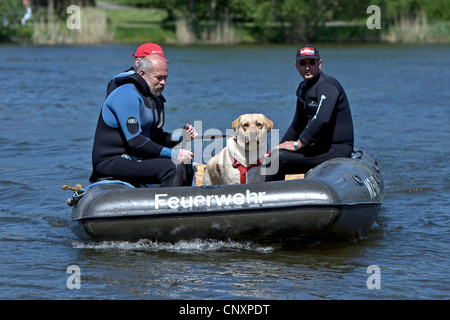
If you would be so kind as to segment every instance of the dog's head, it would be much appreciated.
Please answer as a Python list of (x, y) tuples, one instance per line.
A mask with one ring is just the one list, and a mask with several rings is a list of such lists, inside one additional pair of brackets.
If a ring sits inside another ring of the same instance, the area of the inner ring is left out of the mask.
[(236, 137), (238, 142), (244, 143), (247, 147), (253, 145), (257, 147), (262, 143), (267, 143), (267, 134), (273, 127), (273, 122), (264, 115), (262, 114), (244, 114), (237, 119), (232, 122), (232, 127), (236, 133)]

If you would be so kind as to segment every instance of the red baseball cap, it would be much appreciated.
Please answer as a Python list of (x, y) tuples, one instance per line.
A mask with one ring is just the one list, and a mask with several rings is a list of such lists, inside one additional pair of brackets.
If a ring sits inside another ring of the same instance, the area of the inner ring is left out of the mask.
[(166, 62), (170, 62), (164, 57), (164, 54), (162, 49), (159, 45), (152, 43), (146, 43), (141, 45), (137, 48), (136, 53), (132, 54), (132, 56), (137, 57), (144, 57), (151, 54), (155, 54), (161, 56)]

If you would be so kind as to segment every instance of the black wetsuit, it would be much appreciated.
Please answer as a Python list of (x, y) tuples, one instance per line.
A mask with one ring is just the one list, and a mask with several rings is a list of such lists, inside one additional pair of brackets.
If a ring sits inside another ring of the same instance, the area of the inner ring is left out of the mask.
[(333, 77), (321, 73), (309, 81), (303, 81), (299, 86), (297, 92), (297, 102), (295, 115), (293, 121), (280, 142), (300, 140), (304, 146), (297, 151), (279, 150), (279, 169), (277, 173), (266, 177), (266, 181), (283, 180), (285, 174), (296, 173), (303, 173), (327, 160), (338, 157), (350, 157), (353, 150), (354, 134), (352, 116), (346, 93), (340, 83)]
[(192, 181), (192, 168), (188, 168), (184, 165), (177, 164), (171, 159), (176, 159), (179, 151), (172, 148), (181, 141), (181, 136), (176, 136), (163, 131), (164, 119), (164, 96), (156, 97), (151, 94), (150, 89), (144, 79), (137, 73), (132, 72), (119, 75), (114, 80), (118, 87), (109, 94), (105, 100), (99, 117), (95, 135), (92, 156), (93, 172), (90, 179), (91, 183), (102, 178), (111, 178), (126, 181), (135, 185), (152, 184), (159, 184), (163, 186), (170, 186), (189, 185)]

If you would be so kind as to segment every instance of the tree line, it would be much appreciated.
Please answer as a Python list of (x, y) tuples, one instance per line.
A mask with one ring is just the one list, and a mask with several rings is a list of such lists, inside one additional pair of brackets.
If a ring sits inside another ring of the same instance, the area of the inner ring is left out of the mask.
[(181, 15), (194, 27), (201, 23), (225, 23), (230, 22), (235, 24), (250, 25), (264, 38), (271, 40), (279, 39), (283, 42), (291, 42), (319, 40), (327, 23), (333, 21), (351, 22), (364, 24), (368, 18), (367, 8), (372, 5), (376, 5), (380, 8), (382, 28), (387, 29), (401, 19), (414, 19), (418, 16), (426, 16), (429, 21), (450, 21), (449, 0), (308, 0), (113, 0), (116, 2), (129, 4), (134, 6), (160, 8), (167, 11), (168, 20), (174, 20)]
[[(198, 26), (218, 23), (236, 25), (251, 29), (257, 37), (273, 42), (285, 42), (314, 41), (323, 40), (324, 27), (330, 22), (339, 21), (346, 23), (352, 22), (361, 26), (365, 23), (369, 16), (366, 9), (371, 5), (376, 5), (380, 7), (381, 25), (384, 29), (394, 24), (401, 18), (412, 18), (425, 15), (428, 21), (450, 21), (449, 0), (435, 0), (431, 1), (423, 0), (104, 0), (111, 2), (146, 8), (157, 8), (167, 12), (166, 23), (182, 18), (195, 30)], [(97, 0), (29, 0), (33, 8), (33, 15), (38, 16), (46, 15), (50, 9), (62, 19), (68, 16), (65, 10), (69, 5), (90, 6), (95, 6)], [(2, 0), (0, 6), (4, 21), (16, 19), (23, 11), (22, 0)]]

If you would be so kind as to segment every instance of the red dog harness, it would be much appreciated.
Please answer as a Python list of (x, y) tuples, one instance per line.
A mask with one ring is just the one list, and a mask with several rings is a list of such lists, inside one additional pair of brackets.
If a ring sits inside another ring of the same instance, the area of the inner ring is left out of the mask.
[(245, 184), (246, 182), (246, 177), (247, 171), (254, 167), (260, 166), (262, 162), (259, 159), (256, 164), (253, 164), (248, 167), (246, 167), (241, 164), (235, 159), (234, 160), (233, 167), (239, 170), (240, 172), (240, 182), (241, 184)]
[[(257, 161), (257, 163), (249, 165), (251, 166), (246, 167), (241, 164), (229, 153), (231, 159), (233, 163), (233, 167), (239, 170), (240, 174), (240, 184), (245, 184), (246, 182), (246, 175), (248, 171), (249, 170), (254, 167), (260, 166), (262, 163), (261, 159)], [(220, 170), (218, 164), (216, 164), (216, 167), (220, 174)], [(272, 151), (268, 151), (269, 156), (271, 152)], [(264, 159), (264, 158), (265, 157), (261, 158)]]

